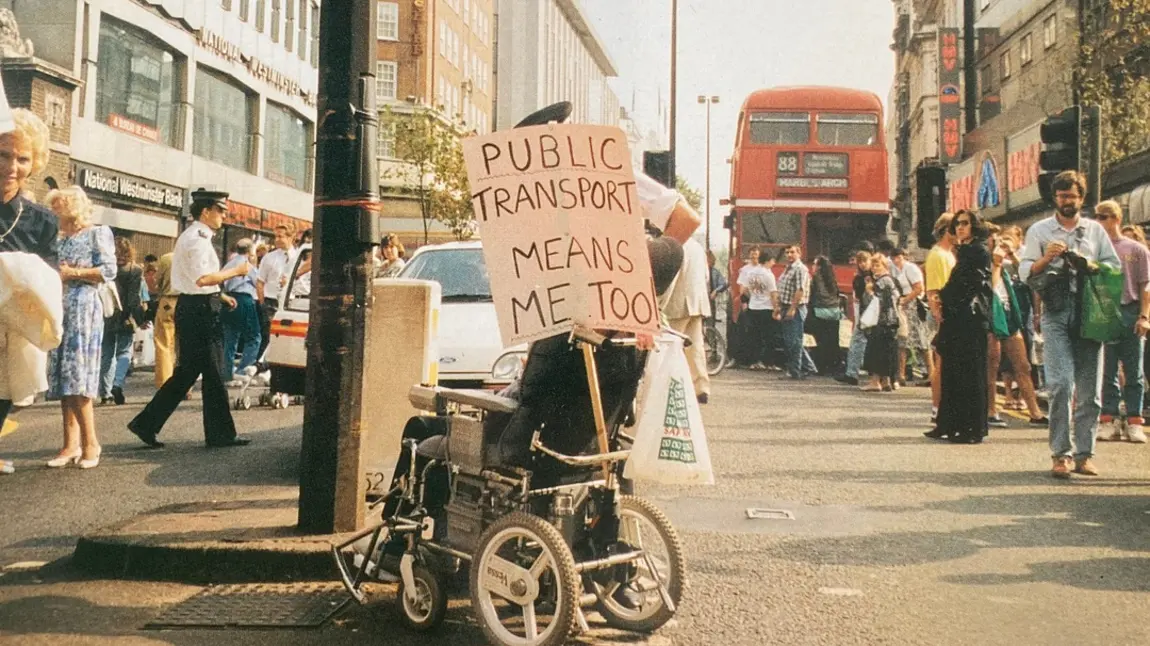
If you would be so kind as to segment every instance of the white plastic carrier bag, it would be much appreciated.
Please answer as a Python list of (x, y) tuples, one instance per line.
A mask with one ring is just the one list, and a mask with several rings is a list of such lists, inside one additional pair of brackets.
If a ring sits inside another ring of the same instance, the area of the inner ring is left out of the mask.
[(663, 335), (656, 340), (656, 349), (649, 353), (642, 383), (637, 396), (637, 419), (634, 444), (624, 470), (624, 476), (631, 479), (673, 485), (714, 485), (712, 467), (700, 410), (683, 347), (682, 339), (673, 335)]

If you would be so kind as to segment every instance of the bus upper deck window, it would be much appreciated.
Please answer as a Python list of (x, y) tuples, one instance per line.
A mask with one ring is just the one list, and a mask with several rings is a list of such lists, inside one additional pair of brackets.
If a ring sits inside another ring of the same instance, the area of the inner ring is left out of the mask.
[(844, 147), (855, 146), (872, 146), (877, 143), (878, 127), (878, 116), (871, 114), (844, 114), (824, 113), (817, 116), (817, 137), (819, 145)]
[(808, 144), (810, 140), (811, 118), (809, 113), (801, 112), (756, 112), (750, 114), (749, 123), (750, 143), (762, 145), (795, 145)]

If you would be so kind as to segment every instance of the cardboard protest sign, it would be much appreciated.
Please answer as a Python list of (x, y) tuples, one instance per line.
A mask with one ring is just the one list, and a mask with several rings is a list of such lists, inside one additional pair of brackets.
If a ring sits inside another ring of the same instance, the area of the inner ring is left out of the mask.
[(462, 141), (477, 225), (481, 236), (503, 342), (512, 345), (563, 333), (576, 325), (637, 333), (658, 331), (659, 315), (627, 139), (622, 130), (613, 127), (559, 124), (508, 130)]

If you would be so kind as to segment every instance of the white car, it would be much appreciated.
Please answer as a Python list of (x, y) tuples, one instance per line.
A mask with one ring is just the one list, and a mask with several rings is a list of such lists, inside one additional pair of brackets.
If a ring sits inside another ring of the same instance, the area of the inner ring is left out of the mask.
[[(504, 348), (500, 336), (486, 267), (480, 242), (470, 241), (420, 247), (407, 262), (397, 278), (431, 280), (440, 283), (442, 303), (438, 324), (439, 362), (439, 383), (447, 387), (499, 389), (511, 381), (519, 374), (526, 355), (526, 345)], [(287, 288), (288, 298), (283, 300), (272, 322), (267, 358), (272, 371), (272, 391), (303, 395), (306, 361), (305, 343), (308, 328), (310, 287), (310, 274), (295, 275), (300, 265), (310, 257), (311, 246), (305, 245), (297, 256)]]
[(440, 283), (442, 301), (438, 333), (439, 353), (439, 382), (447, 387), (498, 388), (508, 383), (517, 376), (526, 356), (526, 345), (506, 349), (502, 344), (481, 243), (477, 240), (425, 246), (417, 250), (399, 273), (398, 278), (430, 280)]

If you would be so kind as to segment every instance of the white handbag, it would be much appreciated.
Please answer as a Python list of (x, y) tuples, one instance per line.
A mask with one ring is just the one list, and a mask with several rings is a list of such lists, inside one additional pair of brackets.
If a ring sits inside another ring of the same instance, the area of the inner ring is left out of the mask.
[(865, 330), (874, 327), (878, 324), (880, 309), (879, 297), (875, 296), (863, 312), (860, 318), (859, 323), (860, 328)]

